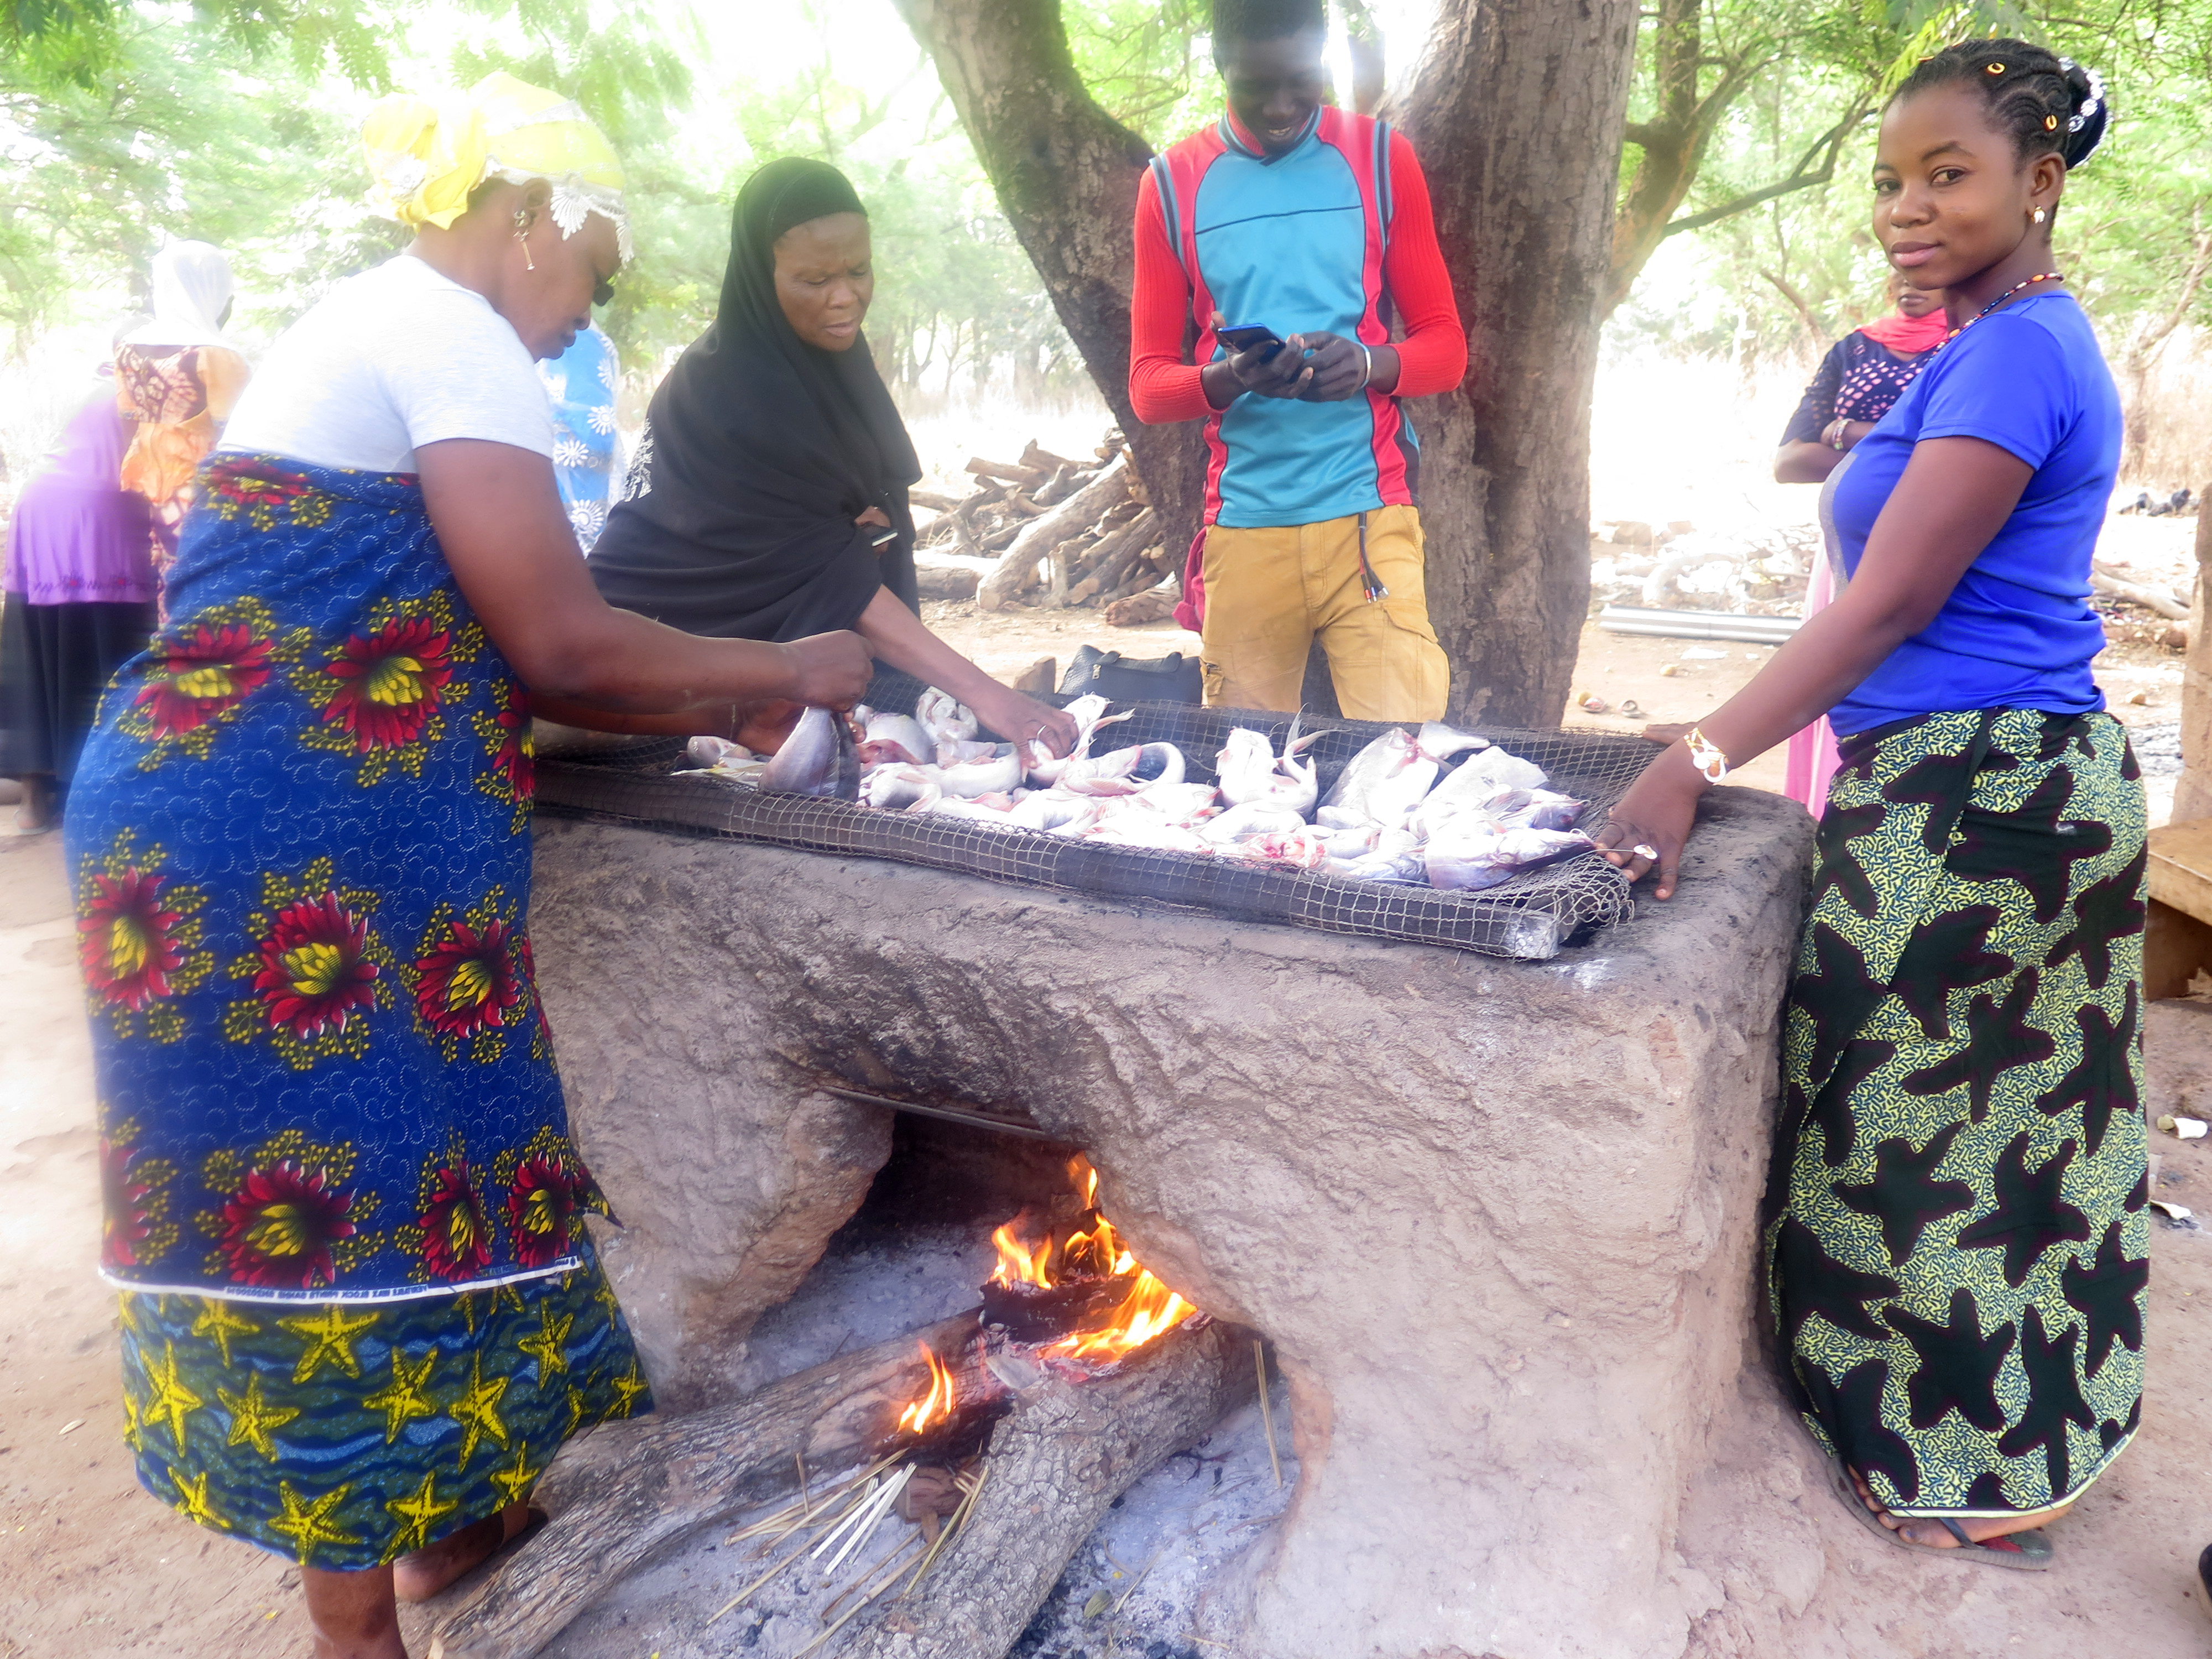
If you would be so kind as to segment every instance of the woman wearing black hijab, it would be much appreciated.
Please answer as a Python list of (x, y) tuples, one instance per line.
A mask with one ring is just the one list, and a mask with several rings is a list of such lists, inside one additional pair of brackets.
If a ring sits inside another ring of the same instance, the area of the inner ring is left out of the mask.
[(868, 219), (848, 179), (828, 163), (792, 156), (768, 163), (750, 178), (737, 198), (729, 260), (715, 324), (688, 349), (656, 393), (625, 489), (593, 550), (589, 568), (607, 602), (698, 635), (783, 641), (846, 628), (860, 632), (879, 659), (957, 697), (1003, 738), (1042, 739), (1057, 755), (1071, 749), (1076, 731), (1068, 716), (1004, 686), (933, 635), (919, 621), (908, 489), (921, 475), (914, 448), (860, 331), (873, 290)]

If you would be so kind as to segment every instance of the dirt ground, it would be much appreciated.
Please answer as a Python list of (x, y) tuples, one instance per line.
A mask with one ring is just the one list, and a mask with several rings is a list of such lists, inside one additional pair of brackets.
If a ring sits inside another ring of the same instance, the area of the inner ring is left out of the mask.
[[(101, 1659), (116, 1655), (298, 1659), (309, 1647), (294, 1571), (286, 1563), (193, 1527), (138, 1492), (121, 1438), (113, 1297), (94, 1277), (100, 1213), (88, 1044), (74, 963), (74, 927), (58, 837), (0, 836), (0, 1659)], [(2212, 1534), (2212, 1494), (2202, 1450), (2212, 1429), (2197, 1382), (2212, 1365), (2212, 1232), (2156, 1228), (2156, 1307), (2149, 1338), (2150, 1389), (2141, 1438), (2061, 1534), (2070, 1551), (2058, 1571), (2030, 1579), (1917, 1561), (1881, 1546), (1838, 1516), (1820, 1515), (1830, 1565), (1804, 1617), (1847, 1633), (1855, 1655), (1994, 1654), (2047, 1659), (2198, 1659), (2212, 1649), (2212, 1620), (2190, 1601), (2191, 1563)], [(1725, 658), (1686, 659), (1682, 642), (1605, 635), (1588, 633), (1577, 683), (1617, 707), (1632, 698), (1656, 721), (1696, 718), (1739, 686), (1768, 653), (1730, 647)], [(994, 672), (1009, 678), (1043, 654), (1065, 661), (1086, 637), (1143, 656), (1196, 645), (1171, 624), (1107, 630), (1092, 613), (982, 613), (957, 604), (931, 607), (933, 625)], [(2212, 1007), (2160, 1003), (2148, 1022), (2154, 1114), (2191, 1104), (2212, 1114)], [(2179, 659), (2151, 647), (2115, 647), (2100, 670), (2122, 716), (2137, 723), (2175, 719)], [(2212, 1218), (2212, 1141), (2182, 1144), (2160, 1134), (2165, 1195)], [(1776, 787), (1780, 762), (1771, 757), (1739, 775)], [(1970, 1619), (1978, 1642), (1962, 1649), (1951, 1632)], [(1617, 717), (1577, 717), (1596, 726), (1632, 729)]]

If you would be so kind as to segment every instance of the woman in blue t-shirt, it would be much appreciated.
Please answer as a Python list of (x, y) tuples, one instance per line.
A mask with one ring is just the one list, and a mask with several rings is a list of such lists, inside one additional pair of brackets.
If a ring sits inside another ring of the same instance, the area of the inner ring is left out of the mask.
[(1842, 761), (1820, 830), (1818, 880), (1786, 1015), (1784, 1101), (1765, 1237), (1770, 1295), (1798, 1402), (1852, 1513), (1891, 1541), (2011, 1567), (2047, 1565), (2053, 1521), (2122, 1451), (2139, 1424), (2147, 1248), (2144, 1123), (2137, 1109), (2145, 810), (2137, 769), (2091, 674), (2104, 637), (2087, 602), (2092, 553), (2116, 475), (2121, 421), (2114, 387), (2087, 320), (2055, 269), (2050, 235), (2069, 169), (2088, 158), (2107, 121), (2096, 77), (2037, 46), (1998, 39), (1960, 43), (1922, 63), (1884, 110), (1874, 172), (1875, 230), (1893, 264), (1917, 286), (1943, 289), (1957, 334), (1936, 352), (1826, 484), (1847, 586), (1741, 692), (1658, 758), (1619, 805), (1601, 839), (1633, 876), (1657, 867), (1659, 897), (1671, 894), (1699, 793), (1822, 713), (1842, 739)]

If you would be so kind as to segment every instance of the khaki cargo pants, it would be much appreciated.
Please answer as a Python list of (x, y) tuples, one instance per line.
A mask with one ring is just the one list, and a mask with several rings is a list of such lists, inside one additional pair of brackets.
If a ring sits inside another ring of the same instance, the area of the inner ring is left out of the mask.
[(1363, 590), (1358, 514), (1304, 526), (1252, 528), (1212, 526), (1206, 532), (1201, 557), (1206, 604), (1201, 650), (1206, 706), (1297, 710), (1311, 641), (1317, 633), (1327, 655), (1342, 714), (1356, 720), (1417, 721), (1442, 718), (1449, 690), (1449, 666), (1430, 623), (1425, 603), (1424, 544), (1418, 511), (1409, 505), (1388, 505), (1366, 514), (1366, 562), (1388, 595), (1370, 602)]

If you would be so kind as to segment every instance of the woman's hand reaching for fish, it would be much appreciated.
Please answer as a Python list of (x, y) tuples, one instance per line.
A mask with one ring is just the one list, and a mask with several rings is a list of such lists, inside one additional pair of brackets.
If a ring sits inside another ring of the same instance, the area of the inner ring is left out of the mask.
[(1660, 900), (1670, 898), (1678, 885), (1680, 856), (1693, 827), (1697, 801), (1709, 786), (1692, 762), (1686, 746), (1677, 743), (1655, 760), (1626, 793), (1593, 837), (1604, 856), (1633, 882), (1656, 869), (1659, 878), (1653, 894)]
[(1071, 754), (1079, 738), (1079, 728), (1073, 716), (1012, 690), (991, 683), (972, 690), (963, 698), (985, 727), (1017, 745), (1017, 752), (1029, 757), (1031, 744), (1040, 744), (1055, 758)]

